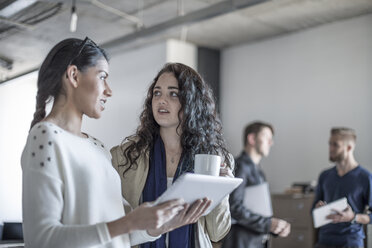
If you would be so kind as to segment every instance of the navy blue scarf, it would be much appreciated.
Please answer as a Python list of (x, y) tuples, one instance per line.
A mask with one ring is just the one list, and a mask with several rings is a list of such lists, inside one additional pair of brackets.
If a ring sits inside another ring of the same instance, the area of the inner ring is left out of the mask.
[[(166, 161), (166, 156), (163, 141), (159, 135), (155, 140), (154, 146), (150, 153), (149, 170), (145, 186), (142, 194), (143, 202), (155, 201), (167, 188)], [(195, 248), (194, 235), (194, 226), (190, 224), (174, 230), (168, 233), (169, 237), (169, 248)], [(182, 155), (174, 177), (173, 182), (184, 172), (192, 172), (192, 166), (189, 166), (191, 160), (186, 156)], [(141, 248), (166, 248), (166, 236), (164, 233), (160, 238), (155, 241), (141, 244)]]

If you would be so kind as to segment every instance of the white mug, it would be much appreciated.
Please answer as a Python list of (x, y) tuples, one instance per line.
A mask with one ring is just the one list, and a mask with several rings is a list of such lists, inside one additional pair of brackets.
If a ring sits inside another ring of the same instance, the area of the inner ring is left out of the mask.
[(197, 174), (209, 175), (214, 176), (219, 176), (220, 172), (221, 160), (222, 160), (221, 156), (208, 154), (197, 154), (195, 155), (194, 166), (194, 172)]

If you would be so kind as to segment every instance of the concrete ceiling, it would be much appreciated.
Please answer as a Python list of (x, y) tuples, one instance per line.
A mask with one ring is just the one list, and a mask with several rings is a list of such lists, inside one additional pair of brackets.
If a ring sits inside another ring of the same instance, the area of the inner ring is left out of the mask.
[[(86, 35), (112, 52), (129, 49), (168, 38), (174, 38), (192, 42), (198, 45), (219, 49), (247, 42), (261, 40), (356, 16), (372, 13), (372, 0), (220, 0), (81, 0), (76, 2), (76, 9), (78, 16), (77, 32), (73, 33), (69, 31), (72, 1), (59, 1), (51, 0), (37, 1), (26, 9), (7, 17), (1, 16), (1, 9), (15, 2), (32, 0), (1, 0), (0, 5), (0, 57), (8, 61), (12, 61), (12, 69), (0, 68), (0, 83), (34, 70), (39, 67), (46, 54), (54, 44), (63, 39), (69, 37), (84, 38)], [(138, 19), (137, 23), (122, 17), (126, 14), (133, 16)], [(43, 20), (37, 20), (32, 14)]]

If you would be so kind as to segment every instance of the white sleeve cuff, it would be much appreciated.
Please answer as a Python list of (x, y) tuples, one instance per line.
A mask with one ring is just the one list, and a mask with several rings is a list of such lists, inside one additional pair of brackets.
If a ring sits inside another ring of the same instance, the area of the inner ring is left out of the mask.
[(143, 230), (139, 232), (143, 232), (143, 234), (144, 238), (148, 239), (150, 241), (154, 241), (159, 238), (161, 237), (161, 235), (157, 236), (154, 236), (156, 237), (149, 235), (151, 234), (148, 234), (147, 230)]
[(110, 234), (106, 223), (100, 223), (96, 225), (97, 230), (101, 244), (103, 244), (111, 241), (111, 236)]
[(151, 242), (156, 240), (157, 239), (161, 237), (161, 235), (155, 237), (148, 234), (146, 230), (139, 230), (141, 231), (136, 231), (130, 234), (130, 242), (132, 246), (147, 242)]

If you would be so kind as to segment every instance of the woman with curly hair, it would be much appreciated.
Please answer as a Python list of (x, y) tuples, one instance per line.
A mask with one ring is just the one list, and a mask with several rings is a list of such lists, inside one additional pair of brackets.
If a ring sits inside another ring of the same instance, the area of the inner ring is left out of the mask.
[[(159, 72), (149, 87), (143, 110), (140, 116), (140, 124), (135, 134), (124, 139), (121, 145), (111, 149), (113, 164), (121, 176), (122, 182), (123, 195), (134, 209), (143, 201), (153, 201), (163, 193), (182, 173), (193, 172), (195, 154), (216, 154), (222, 156), (224, 166), (221, 170), (220, 176), (232, 176), (231, 169), (233, 165), (233, 160), (227, 149), (222, 134), (222, 126), (218, 117), (212, 92), (210, 88), (196, 71), (186, 65), (178, 63), (168, 63)], [(211, 241), (218, 242), (229, 232), (231, 222), (228, 201), (227, 197), (213, 210), (207, 215), (199, 219), (197, 223), (188, 225), (168, 233), (154, 242), (149, 242), (141, 245), (141, 248), (152, 248), (175, 247), (179, 248), (200, 247), (212, 247)]]

